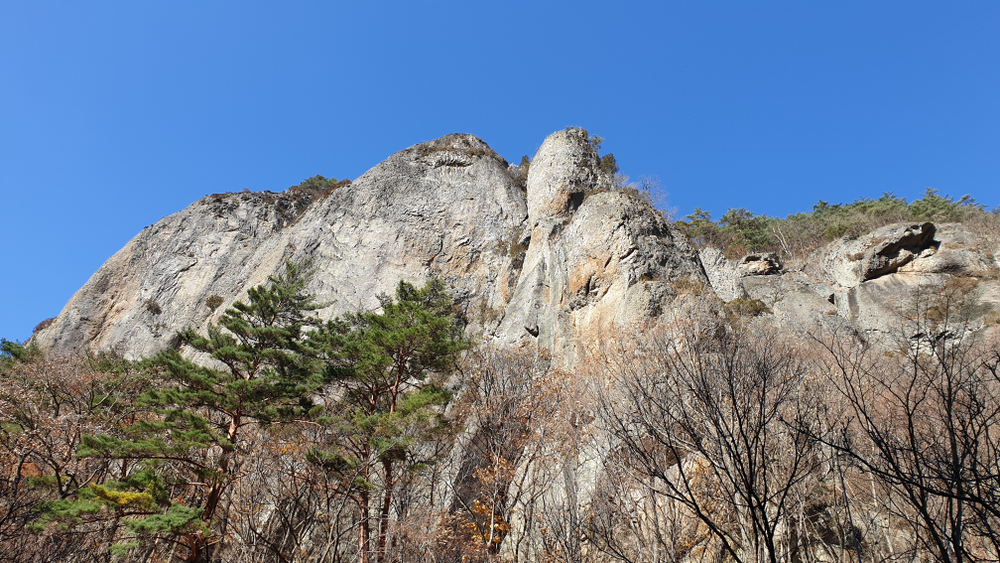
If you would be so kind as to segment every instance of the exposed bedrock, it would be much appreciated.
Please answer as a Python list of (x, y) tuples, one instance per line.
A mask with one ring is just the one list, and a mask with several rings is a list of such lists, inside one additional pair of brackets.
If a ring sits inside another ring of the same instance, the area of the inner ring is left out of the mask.
[(917, 307), (941, 307), (947, 299), (956, 319), (961, 318), (974, 329), (997, 330), (1000, 317), (1000, 289), (997, 249), (989, 247), (988, 241), (961, 224), (899, 223), (882, 227), (856, 238), (841, 238), (816, 251), (797, 270), (786, 270), (779, 262), (764, 255), (751, 255), (739, 260), (729, 260), (716, 248), (701, 248), (700, 257), (715, 294), (726, 303), (741, 299), (759, 300), (770, 313), (764, 316), (792, 329), (814, 332), (821, 329), (849, 328), (859, 333), (873, 336), (898, 334)]
[(352, 310), (376, 308), (379, 293), (391, 293), (401, 278), (418, 284), (436, 275), (445, 280), (478, 335), (512, 342), (531, 337), (568, 361), (578, 356), (584, 340), (596, 338), (615, 323), (626, 323), (658, 315), (675, 297), (671, 283), (683, 276), (704, 279), (697, 257), (685, 239), (669, 228), (660, 215), (639, 199), (614, 189), (584, 131), (570, 129), (548, 136), (532, 162), (526, 191), (516, 183), (508, 163), (479, 138), (458, 133), (397, 152), (350, 184), (320, 195), (298, 191), (209, 195), (141, 232), (97, 271), (51, 324), (33, 337), (41, 346), (61, 352), (114, 348), (131, 357), (147, 356), (173, 344), (176, 331), (188, 326), (203, 330), (235, 300), (245, 299), (247, 290), (280, 271), (286, 261), (312, 259), (317, 271), (310, 288), (328, 307), (320, 312), (325, 319)]

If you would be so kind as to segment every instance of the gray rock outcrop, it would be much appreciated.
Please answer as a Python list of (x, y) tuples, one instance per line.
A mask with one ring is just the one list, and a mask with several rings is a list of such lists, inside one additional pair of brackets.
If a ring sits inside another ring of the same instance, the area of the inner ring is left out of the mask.
[(45, 348), (72, 353), (87, 347), (96, 349), (114, 349), (134, 357), (149, 355), (171, 344), (177, 329), (189, 326), (203, 326), (208, 319), (218, 316), (241, 290), (261, 281), (274, 271), (274, 263), (290, 253), (283, 249), (273, 258), (263, 249), (271, 249), (274, 238), (298, 219), (320, 194), (296, 191), (280, 194), (268, 192), (220, 194), (205, 197), (185, 209), (146, 228), (106, 262), (70, 300), (51, 324), (34, 335), (33, 340)]
[(532, 161), (529, 173), (527, 201), (529, 229), (541, 219), (548, 218), (559, 219), (569, 217), (582, 203), (587, 194), (598, 189), (610, 189), (613, 181), (599, 169), (600, 160), (596, 150), (589, 144), (587, 132), (581, 129), (569, 128), (552, 134), (545, 140)]
[(897, 269), (901, 273), (911, 273), (934, 274), (941, 273), (957, 275), (981, 275), (997, 269), (998, 265), (987, 250), (982, 249), (982, 240), (967, 227), (960, 224), (944, 224), (936, 228), (933, 244), (922, 250), (913, 260)]
[(700, 250), (699, 255), (713, 291), (723, 301), (747, 300), (758, 301), (777, 322), (790, 328), (810, 330), (837, 323), (832, 317), (838, 313), (833, 298), (834, 293), (831, 284), (815, 280), (800, 271), (785, 271), (779, 256), (773, 253), (760, 253), (747, 255), (739, 260), (729, 260), (719, 249), (707, 247)]
[(699, 250), (699, 257), (711, 287), (719, 298), (727, 302), (746, 297), (746, 293), (741, 280), (741, 276), (734, 261), (728, 260), (722, 251), (714, 247), (705, 247)]
[(768, 252), (748, 255), (742, 258), (737, 266), (737, 270), (742, 277), (749, 276), (774, 275), (781, 272), (783, 265), (779, 256), (775, 253)]
[[(310, 290), (330, 306), (319, 313), (328, 318), (347, 311), (376, 308), (378, 293), (391, 293), (401, 278), (418, 284), (436, 274), (450, 284), (452, 292), (467, 303), (476, 296), (488, 307), (504, 305), (507, 279), (502, 274), (507, 242), (526, 220), (525, 194), (506, 172), (507, 163), (480, 140), (470, 135), (451, 135), (398, 152), (353, 182), (295, 208), (293, 213), (280, 217), (273, 209), (283, 196), (272, 194), (229, 194), (210, 196), (144, 230), (106, 263), (70, 301), (52, 326), (35, 334), (35, 340), (44, 347), (69, 352), (88, 347), (99, 349), (118, 348), (132, 356), (145, 356), (171, 345), (175, 331), (189, 325), (203, 330), (235, 300), (246, 298), (246, 291), (280, 270), (285, 262), (312, 258), (317, 269)], [(205, 305), (212, 294), (224, 301), (213, 310)]]
[(544, 141), (530, 167), (527, 192), (515, 182), (508, 163), (476, 136), (454, 134), (395, 153), (350, 184), (318, 195), (301, 192), (211, 195), (145, 229), (116, 254), (76, 293), (55, 321), (32, 338), (43, 347), (61, 352), (115, 348), (132, 357), (147, 356), (174, 344), (175, 331), (190, 325), (202, 331), (247, 290), (280, 271), (286, 261), (312, 259), (317, 271), (309, 289), (329, 306), (319, 312), (323, 318), (378, 306), (377, 294), (391, 293), (401, 278), (419, 284), (435, 275), (445, 280), (477, 334), (510, 342), (534, 338), (567, 361), (579, 357), (581, 343), (621, 323), (639, 321), (660, 314), (676, 296), (672, 283), (680, 278), (704, 278), (694, 250), (651, 207), (633, 196), (615, 189), (582, 129), (556, 132)]
[(586, 344), (598, 342), (614, 328), (657, 316), (677, 296), (673, 283), (684, 277), (705, 281), (695, 253), (685, 238), (669, 228), (662, 217), (641, 200), (622, 192), (609, 190), (612, 182), (598, 167), (598, 155), (580, 130), (569, 130), (549, 135), (535, 156), (528, 174), (528, 245), (521, 276), (496, 335), (509, 342), (532, 338), (545, 348), (560, 350), (571, 361), (582, 358)]
[(570, 364), (624, 325), (642, 322), (684, 305), (683, 297), (708, 284), (722, 301), (749, 300), (750, 310), (766, 310), (773, 321), (802, 330), (845, 325), (860, 333), (883, 333), (902, 322), (901, 306), (917, 294), (931, 295), (945, 287), (962, 287), (978, 319), (1000, 318), (1000, 250), (987, 247), (976, 233), (958, 224), (904, 223), (885, 226), (859, 238), (840, 238), (789, 271), (777, 254), (753, 254), (731, 261), (715, 248), (698, 251), (642, 199), (616, 187), (583, 129), (567, 129), (548, 136), (530, 164), (526, 188), (515, 179), (517, 171), (480, 139), (460, 133), (413, 146), (389, 157), (353, 182), (325, 192), (302, 190), (211, 195), (145, 229), (103, 265), (67, 304), (59, 317), (33, 335), (34, 342), (58, 352), (114, 348), (131, 357), (147, 356), (174, 344), (177, 330), (190, 326), (202, 331), (251, 288), (281, 270), (285, 262), (312, 259), (317, 271), (309, 289), (329, 305), (319, 313), (324, 318), (378, 307), (377, 295), (391, 292), (402, 278), (418, 284), (434, 276), (444, 279), (477, 337), (509, 343), (536, 342)]
[(847, 288), (856, 287), (861, 283), (896, 271), (901, 267), (911, 262), (932, 244), (936, 228), (930, 223), (917, 224), (909, 223), (901, 223), (882, 227), (854, 240), (843, 240), (833, 245), (824, 255), (821, 266), (836, 283)]
[(757, 300), (769, 311), (768, 318), (790, 329), (812, 331), (823, 328), (845, 328), (874, 337), (898, 333), (916, 306), (942, 306), (943, 300), (948, 300), (954, 314), (970, 322), (972, 327), (993, 329), (1000, 316), (1000, 283), (996, 279), (1000, 271), (993, 257), (995, 251), (987, 247), (982, 238), (961, 224), (898, 223), (885, 226), (857, 238), (841, 238), (816, 251), (796, 271), (787, 271), (776, 256), (763, 254), (749, 255), (738, 261), (730, 260), (715, 248), (701, 248), (700, 257), (715, 294), (726, 303), (740, 299)]
[[(983, 239), (961, 224), (931, 225), (927, 223), (917, 232), (917, 225), (903, 224), (890, 225), (877, 230), (858, 241), (873, 241), (890, 251), (874, 261), (869, 259), (875, 246), (870, 247), (854, 264), (844, 262), (842, 257), (850, 255), (847, 248), (858, 243), (851, 241), (835, 241), (825, 249), (824, 265), (840, 260), (843, 265), (841, 271), (868, 272), (865, 279), (854, 285), (835, 284), (838, 313), (860, 332), (876, 335), (898, 332), (902, 324), (914, 317), (917, 306), (926, 307), (949, 308), (952, 320), (967, 323), (973, 330), (997, 328), (994, 320), (1000, 313), (1000, 300), (996, 299), (1000, 285), (996, 278), (1000, 274)], [(831, 278), (837, 281), (836, 269), (828, 270)], [(882, 268), (872, 267), (873, 263), (887, 265)], [(929, 231), (934, 235), (929, 239), (923, 234)]]

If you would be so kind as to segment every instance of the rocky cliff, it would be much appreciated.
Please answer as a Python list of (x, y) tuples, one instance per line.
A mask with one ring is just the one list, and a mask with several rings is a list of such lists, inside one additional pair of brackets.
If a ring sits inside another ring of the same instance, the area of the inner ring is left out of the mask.
[[(880, 553), (883, 535), (892, 554), (913, 546), (911, 522), (899, 518), (901, 504), (858, 503), (860, 518), (848, 523), (836, 507), (841, 494), (828, 486), (828, 442), (811, 441), (839, 424), (846, 395), (835, 398), (828, 421), (822, 395), (837, 389), (798, 364), (811, 349), (793, 350), (803, 332), (847, 331), (845, 350), (865, 351), (856, 341), (898, 343), (901, 334), (915, 353), (930, 343), (1000, 330), (1000, 229), (987, 236), (959, 223), (902, 222), (831, 242), (805, 258), (759, 252), (733, 259), (711, 246), (697, 250), (637, 193), (614, 185), (585, 131), (572, 129), (549, 135), (531, 161), (527, 179), (476, 136), (451, 135), (397, 152), (352, 183), (322, 192), (303, 190), (211, 195), (144, 230), (96, 272), (56, 319), (32, 338), (43, 347), (68, 354), (84, 349), (116, 349), (131, 357), (147, 356), (174, 344), (176, 330), (189, 326), (203, 330), (233, 302), (291, 261), (311, 259), (316, 270), (310, 289), (326, 304), (322, 317), (378, 306), (377, 294), (391, 292), (401, 278), (418, 283), (436, 275), (447, 283), (478, 339), (503, 343), (533, 342), (554, 353), (551, 358), (528, 347), (476, 347), (467, 359), (471, 376), (454, 420), (466, 428), (428, 482), (447, 492), (426, 504), (426, 522), (436, 521), (443, 509), (472, 523), (489, 502), (490, 530), (507, 528), (484, 543), (510, 559), (535, 560), (554, 523), (563, 530), (587, 529), (587, 542), (554, 542), (580, 562), (592, 538), (658, 554), (679, 554), (683, 561), (723, 558), (721, 548), (688, 507), (711, 507), (712, 518), (752, 539), (741, 520), (750, 488), (725, 484), (737, 471), (753, 476), (756, 483), (787, 485), (799, 504), (775, 528), (781, 545), (805, 546), (799, 553), (844, 557), (849, 548), (841, 532), (858, 522), (872, 553)], [(302, 452), (278, 433), (243, 439), (242, 452), (265, 459), (234, 492), (234, 508), (267, 506), (267, 510), (231, 511), (260, 530), (300, 528), (301, 546), (323, 537), (330, 496), (307, 500), (287, 521), (275, 487), (284, 458), (299, 468)], [(616, 337), (628, 344), (601, 362), (578, 363), (592, 347)], [(730, 441), (733, 421), (768, 440), (749, 447)], [(703, 314), (692, 325), (635, 326), (661, 316), (684, 319)], [(672, 551), (649, 550), (640, 536), (670, 538)], [(974, 416), (998, 397), (970, 391)], [(858, 465), (844, 469), (865, 486), (875, 487), (878, 473), (857, 474)], [(424, 536), (438, 545), (461, 545), (461, 535)], [(904, 329), (914, 311), (924, 317), (920, 335)], [(734, 332), (721, 331), (715, 315), (733, 317)], [(878, 373), (857, 390), (890, 382)], [(925, 387), (937, 377), (931, 365), (929, 379), (901, 379)], [(968, 378), (957, 380), (983, 391), (995, 388)], [(421, 520), (411, 515), (392, 524), (403, 529)], [(572, 378), (550, 365), (581, 367)], [(637, 499), (653, 499), (633, 519)], [(665, 373), (677, 374), (678, 385), (656, 379)], [(677, 487), (652, 494), (647, 483)], [(879, 359), (907, 356), (874, 349)], [(818, 538), (800, 544), (799, 528)], [(931, 435), (946, 426), (931, 418)], [(603, 385), (572, 385), (581, 378)]]
[(773, 320), (788, 330), (807, 331), (849, 329), (869, 340), (892, 339), (905, 332), (905, 325), (919, 315), (936, 315), (949, 317), (940, 325), (943, 332), (949, 330), (948, 323), (962, 322), (972, 332), (1000, 330), (1000, 251), (993, 242), (960, 224), (898, 223), (885, 226), (859, 237), (844, 237), (821, 248), (793, 267), (786, 267), (775, 254), (748, 255), (739, 260), (729, 260), (716, 248), (703, 248), (699, 254), (713, 290), (722, 301), (759, 303), (765, 320)]
[(131, 357), (146, 356), (173, 344), (174, 332), (188, 325), (203, 329), (230, 305), (289, 261), (311, 258), (318, 270), (310, 288), (328, 306), (320, 312), (326, 319), (350, 310), (376, 308), (378, 294), (391, 291), (401, 278), (418, 283), (435, 275), (445, 279), (477, 334), (510, 342), (534, 338), (568, 359), (578, 357), (583, 343), (618, 323), (630, 323), (658, 315), (675, 298), (673, 283), (682, 278), (705, 279), (694, 250), (644, 200), (614, 188), (584, 130), (569, 129), (549, 136), (533, 159), (525, 188), (519, 185), (510, 165), (474, 135), (451, 135), (398, 152), (351, 183), (321, 195), (303, 192), (222, 194), (209, 196), (145, 229), (101, 267), (73, 297), (53, 323), (32, 337), (42, 347), (68, 353), (86, 349), (116, 349)]
[(732, 261), (712, 247), (698, 251), (640, 196), (615, 186), (583, 129), (569, 129), (549, 135), (532, 160), (525, 187), (514, 168), (476, 136), (456, 134), (411, 147), (389, 157), (352, 183), (321, 193), (302, 190), (211, 195), (143, 230), (95, 273), (51, 324), (34, 335), (35, 343), (66, 354), (85, 349), (116, 349), (132, 357), (147, 356), (173, 344), (176, 331), (190, 325), (202, 330), (234, 302), (290, 261), (312, 260), (318, 270), (310, 288), (327, 306), (321, 317), (377, 307), (377, 294), (390, 293), (401, 278), (418, 284), (434, 275), (445, 280), (464, 311), (473, 332), (485, 340), (537, 342), (572, 364), (619, 327), (660, 316), (690, 287), (710, 287), (722, 302), (754, 305), (754, 312), (791, 329), (848, 328), (860, 334), (887, 333), (899, 327), (914, 296), (959, 291), (980, 328), (993, 328), (1000, 317), (1000, 251), (962, 225), (893, 224), (857, 238), (836, 241), (790, 268), (775, 254), (754, 254)]

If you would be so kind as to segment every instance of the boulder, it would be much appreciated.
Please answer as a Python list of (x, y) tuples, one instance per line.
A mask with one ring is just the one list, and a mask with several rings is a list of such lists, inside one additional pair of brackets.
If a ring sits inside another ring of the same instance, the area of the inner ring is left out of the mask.
[(740, 261), (736, 269), (741, 277), (750, 276), (771, 275), (780, 273), (783, 267), (780, 257), (776, 253), (769, 252), (745, 255)]
[(822, 269), (838, 284), (847, 288), (857, 287), (860, 283), (897, 271), (901, 267), (915, 259), (923, 251), (932, 245), (935, 228), (932, 223), (897, 223), (880, 228), (855, 239), (843, 238), (828, 245), (825, 250), (821, 265)]
[(613, 180), (599, 169), (600, 157), (588, 140), (588, 134), (584, 129), (568, 128), (549, 135), (538, 150), (529, 167), (527, 206), (528, 210), (528, 225), (531, 229), (537, 221), (544, 218), (566, 218), (581, 205), (586, 194), (597, 189), (609, 189)]
[(783, 266), (781, 259), (776, 253), (758, 253), (746, 255), (738, 261), (728, 260), (719, 249), (712, 247), (704, 247), (699, 252), (699, 258), (706, 275), (713, 290), (720, 299), (727, 302), (747, 296), (747, 290), (744, 278), (755, 276), (767, 276), (781, 273)]
[(730, 301), (747, 296), (741, 280), (741, 275), (735, 263), (727, 259), (722, 251), (714, 247), (705, 247), (699, 250), (699, 258), (710, 285), (717, 296), (724, 301)]
[(997, 265), (981, 240), (965, 226), (960, 224), (945, 224), (937, 227), (933, 244), (927, 247), (909, 262), (897, 270), (902, 273), (925, 273), (929, 274), (944, 273), (959, 275), (981, 275), (997, 269)]

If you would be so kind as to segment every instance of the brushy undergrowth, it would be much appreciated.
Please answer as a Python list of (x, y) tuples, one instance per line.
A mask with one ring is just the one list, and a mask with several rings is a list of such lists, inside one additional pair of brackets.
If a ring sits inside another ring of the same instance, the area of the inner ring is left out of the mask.
[(798, 259), (829, 242), (844, 236), (855, 237), (885, 225), (904, 221), (959, 222), (965, 224), (990, 242), (1000, 241), (1000, 209), (989, 210), (967, 195), (956, 200), (929, 187), (922, 198), (912, 202), (888, 192), (877, 199), (864, 198), (850, 203), (834, 204), (821, 200), (808, 212), (792, 214), (783, 218), (757, 215), (744, 208), (729, 209), (719, 220), (713, 220), (710, 212), (697, 208), (689, 215), (674, 224), (698, 246), (716, 246), (732, 258), (751, 252), (766, 251), (781, 253), (786, 259)]

